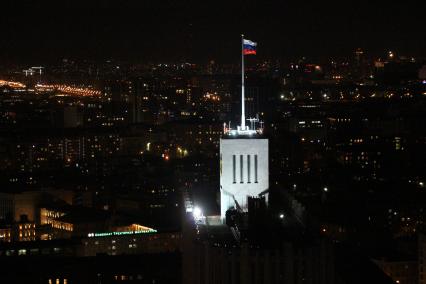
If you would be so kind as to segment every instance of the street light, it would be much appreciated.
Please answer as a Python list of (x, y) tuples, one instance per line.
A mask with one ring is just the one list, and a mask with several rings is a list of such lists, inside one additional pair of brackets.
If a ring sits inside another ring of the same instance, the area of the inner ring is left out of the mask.
[(197, 207), (194, 207), (193, 211), (193, 215), (195, 219), (198, 219), (202, 217), (203, 216), (203, 212), (202, 212), (201, 208)]

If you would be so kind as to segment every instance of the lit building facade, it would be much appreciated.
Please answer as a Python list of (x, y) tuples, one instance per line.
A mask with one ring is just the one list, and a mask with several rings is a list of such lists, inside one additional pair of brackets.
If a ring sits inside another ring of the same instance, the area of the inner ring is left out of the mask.
[[(268, 190), (269, 186), (269, 152), (268, 139), (262, 138), (263, 130), (263, 122), (260, 122), (258, 117), (246, 119), (246, 108), (244, 62), (244, 47), (245, 43), (251, 43), (255, 49), (256, 43), (245, 40), (242, 35), (242, 52), (241, 57), (242, 61), (241, 88), (241, 123), (236, 129), (232, 129), (230, 125), (224, 124), (224, 135), (220, 141), (220, 181), (221, 203), (221, 217), (223, 221), (226, 216), (226, 211), (232, 208), (244, 211), (248, 211), (248, 197), (254, 197)], [(254, 51), (246, 54), (257, 54)], [(246, 125), (247, 121), (249, 125)]]
[(21, 223), (16, 223), (0, 227), (0, 243), (20, 242), (25, 241), (36, 241), (36, 224), (31, 222), (19, 222)]
[(82, 239), (80, 252), (82, 256), (95, 256), (101, 253), (111, 255), (131, 254), (152, 253), (162, 253), (179, 251), (181, 246), (181, 234), (177, 232), (169, 233), (151, 233), (156, 231), (148, 228), (150, 230), (140, 231), (130, 231), (114, 232), (110, 234), (89, 234), (87, 238)]
[(0, 227), (0, 243), (3, 242), (11, 242), (12, 240), (12, 230), (11, 226), (3, 226), (5, 227)]
[(253, 196), (257, 196), (269, 188), (268, 139), (253, 137), (240, 137), (234, 138), (230, 137), (226, 137), (220, 140), (220, 175), (221, 197), (221, 215), (224, 219), (227, 210), (236, 206), (236, 201), (241, 209), (247, 210), (247, 198)]

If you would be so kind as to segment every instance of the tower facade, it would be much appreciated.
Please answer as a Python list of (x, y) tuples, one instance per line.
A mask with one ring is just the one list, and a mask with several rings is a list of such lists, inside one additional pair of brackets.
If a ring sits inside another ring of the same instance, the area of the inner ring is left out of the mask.
[(225, 219), (227, 210), (231, 208), (235, 208), (241, 211), (247, 211), (248, 207), (248, 197), (254, 197), (265, 191), (269, 188), (269, 162), (268, 139), (262, 138), (263, 130), (263, 125), (258, 118), (252, 118), (246, 119), (245, 112), (245, 90), (244, 83), (245, 79), (244, 70), (244, 55), (255, 55), (257, 43), (245, 39), (242, 34), (241, 63), (242, 70), (241, 83), (241, 124), (236, 129), (232, 129), (229, 125), (224, 124), (224, 134), (220, 141), (220, 181), (221, 203), (221, 218)]
[(259, 136), (241, 136), (229, 134), (224, 136), (220, 141), (220, 176), (221, 198), (221, 217), (224, 218), (227, 210), (231, 208), (240, 207), (243, 211), (247, 210), (247, 201), (248, 197), (257, 196), (269, 188), (269, 161), (268, 140)]

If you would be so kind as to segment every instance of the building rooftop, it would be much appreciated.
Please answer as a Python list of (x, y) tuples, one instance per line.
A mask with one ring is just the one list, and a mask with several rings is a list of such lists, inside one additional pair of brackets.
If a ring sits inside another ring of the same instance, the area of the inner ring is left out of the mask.
[(81, 223), (85, 223), (104, 222), (111, 218), (111, 213), (106, 211), (99, 210), (85, 207), (77, 206), (76, 207), (72, 207), (71, 211), (63, 216), (57, 219), (58, 221), (75, 224)]

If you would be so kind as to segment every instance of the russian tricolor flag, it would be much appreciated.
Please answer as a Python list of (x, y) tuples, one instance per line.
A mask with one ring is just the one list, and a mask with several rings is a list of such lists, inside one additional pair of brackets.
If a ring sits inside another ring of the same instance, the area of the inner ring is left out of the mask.
[(257, 43), (250, 40), (243, 39), (243, 54), (246, 55), (256, 55), (256, 49)]

